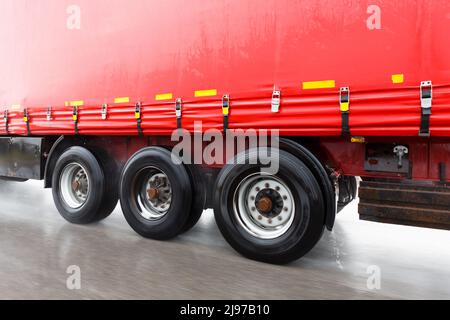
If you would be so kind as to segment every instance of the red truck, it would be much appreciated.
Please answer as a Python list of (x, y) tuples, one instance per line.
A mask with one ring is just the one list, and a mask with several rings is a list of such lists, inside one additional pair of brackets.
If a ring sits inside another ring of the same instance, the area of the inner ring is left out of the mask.
[[(448, 189), (450, 152), (450, 3), (446, 0), (351, 1), (309, 0), (190, 0), (151, 1), (147, 0), (44, 0), (1, 0), (0, 103), (3, 120), (0, 125), (0, 175), (6, 180), (42, 179), (46, 188), (52, 188), (55, 204), (63, 217), (72, 223), (85, 224), (105, 219), (120, 201), (123, 213), (131, 227), (142, 236), (160, 240), (172, 238), (194, 226), (205, 208), (213, 208), (219, 229), (231, 246), (246, 257), (272, 263), (286, 263), (301, 257), (317, 243), (325, 229), (332, 230), (336, 213), (356, 197), (356, 177), (361, 176), (359, 212), (362, 219), (374, 221), (446, 229), (450, 228), (450, 193)], [(209, 141), (239, 136), (253, 130), (260, 137), (270, 137), (270, 143), (253, 148), (247, 138), (241, 151), (223, 158), (227, 163), (204, 161), (187, 162), (184, 157), (207, 153)], [(202, 139), (200, 150), (175, 154), (174, 134), (186, 133), (184, 140), (212, 132), (216, 139)], [(270, 173), (263, 170), (269, 154), (277, 154), (277, 171)]]

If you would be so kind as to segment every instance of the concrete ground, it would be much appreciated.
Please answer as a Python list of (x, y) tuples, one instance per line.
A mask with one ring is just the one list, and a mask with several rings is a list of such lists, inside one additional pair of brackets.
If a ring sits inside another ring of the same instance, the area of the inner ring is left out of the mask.
[[(50, 190), (44, 190), (41, 182), (0, 182), (0, 299), (7, 299), (171, 299), (405, 299), (450, 299), (450, 232), (380, 224), (358, 221), (355, 202), (339, 215), (333, 232), (326, 232), (319, 244), (304, 258), (287, 266), (277, 266), (247, 260), (232, 250), (222, 238), (215, 224), (212, 213), (209, 209), (194, 229), (172, 241), (160, 242), (141, 238), (128, 226), (118, 207), (112, 215), (101, 223), (88, 226), (71, 225), (61, 218), (53, 204)], [(79, 266), (81, 274), (81, 289), (69, 290), (66, 283), (71, 274), (66, 273), (69, 266)], [(381, 288), (374, 288), (378, 282)]]

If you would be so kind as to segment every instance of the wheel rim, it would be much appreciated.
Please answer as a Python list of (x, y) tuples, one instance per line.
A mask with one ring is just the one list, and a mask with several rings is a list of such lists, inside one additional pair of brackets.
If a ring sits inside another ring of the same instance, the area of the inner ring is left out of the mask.
[(263, 239), (274, 239), (279, 237), (286, 233), (291, 226), (293, 222), (295, 214), (295, 205), (291, 190), (283, 180), (273, 175), (260, 173), (255, 173), (244, 178), (235, 191), (233, 199), (233, 208), (236, 219), (241, 227), (249, 233), (258, 238)]
[(154, 167), (149, 167), (142, 170), (138, 173), (135, 185), (133, 189), (133, 197), (138, 205), (138, 211), (141, 217), (147, 220), (158, 220), (164, 217), (170, 209), (172, 200), (172, 190), (170, 181), (167, 175), (162, 171)]
[(62, 171), (60, 181), (60, 190), (63, 201), (72, 209), (77, 209), (83, 206), (86, 202), (90, 191), (89, 182), (89, 176), (87, 172), (83, 166), (79, 164), (74, 162), (66, 165)]

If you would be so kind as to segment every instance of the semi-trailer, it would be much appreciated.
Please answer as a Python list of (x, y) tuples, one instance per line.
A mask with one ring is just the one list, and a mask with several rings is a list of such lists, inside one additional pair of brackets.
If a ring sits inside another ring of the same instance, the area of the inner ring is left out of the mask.
[[(213, 208), (218, 228), (231, 246), (246, 257), (272, 263), (286, 263), (302, 257), (319, 241), (325, 229), (332, 230), (337, 212), (356, 198), (359, 176), (359, 218), (373, 221), (445, 229), (450, 229), (450, 192), (448, 187), (450, 154), (450, 2), (443, 0), (351, 1), (255, 0), (177, 0), (155, 1), (95, 0), (59, 1), (4, 0), (0, 2), (0, 71), (0, 110), (3, 120), (0, 124), (0, 174), (3, 180), (24, 181), (28, 179), (43, 180), (45, 188), (51, 188), (57, 209), (68, 222), (84, 224), (102, 220), (113, 211), (119, 200), (124, 216), (132, 228), (142, 236), (159, 240), (170, 239), (194, 227), (205, 208)], [(181, 139), (193, 146), (200, 135), (200, 148), (178, 150)], [(227, 143), (218, 141), (232, 141), (234, 153), (228, 155)], [(276, 161), (276, 171), (265, 170), (269, 162)]]

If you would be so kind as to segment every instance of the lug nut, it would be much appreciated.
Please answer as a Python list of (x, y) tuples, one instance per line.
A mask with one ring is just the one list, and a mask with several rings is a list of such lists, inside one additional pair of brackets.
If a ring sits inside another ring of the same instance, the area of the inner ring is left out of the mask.
[(276, 186), (275, 190), (278, 191), (280, 191), (280, 187), (278, 186)]
[(151, 188), (147, 190), (147, 194), (149, 199), (151, 200), (155, 200), (159, 197), (160, 193), (159, 189), (155, 188)]
[(265, 186), (265, 188), (269, 188), (270, 187), (269, 183), (266, 183)]
[(287, 200), (287, 196), (283, 196), (283, 200)]
[(280, 216), (278, 216), (278, 220), (281, 221), (282, 219), (282, 217)]
[(261, 220), (262, 218), (262, 216), (260, 214), (258, 217), (258, 220)]
[(257, 209), (254, 207), (252, 207), (251, 210), (254, 211)]
[(269, 219), (268, 222), (270, 225), (272, 223), (272, 219)]

